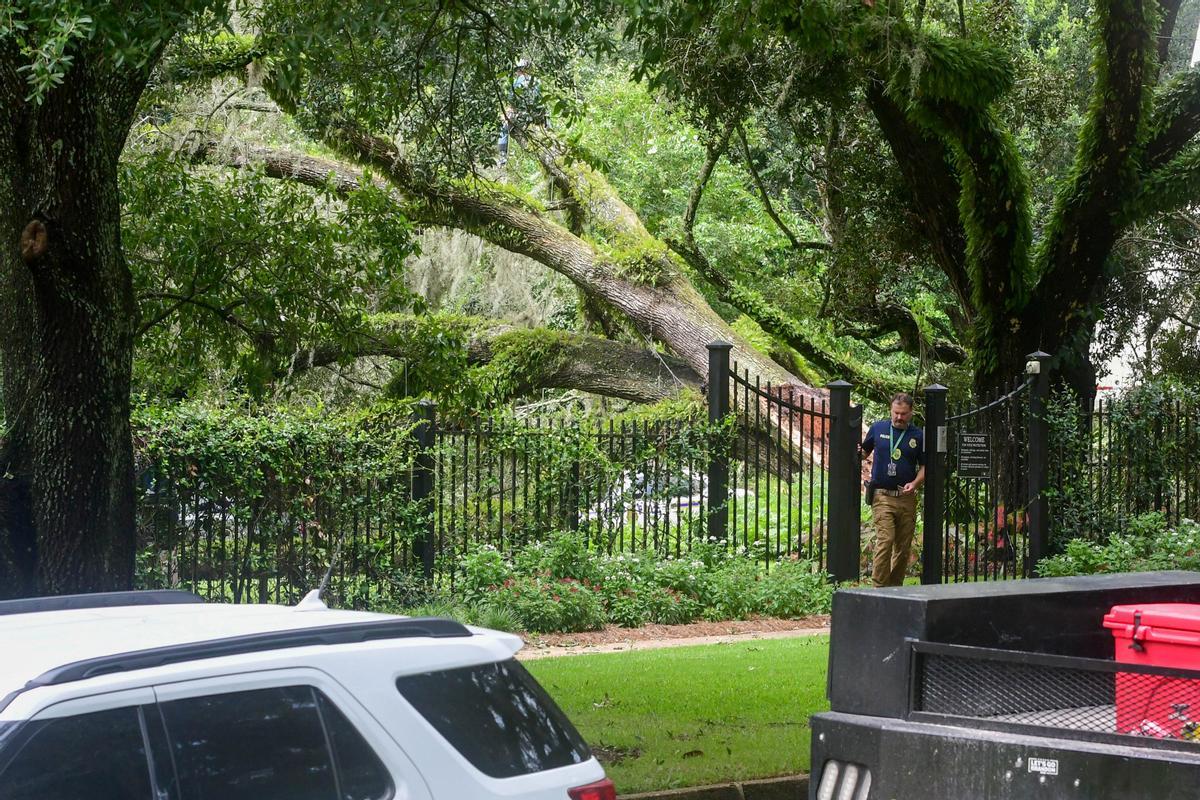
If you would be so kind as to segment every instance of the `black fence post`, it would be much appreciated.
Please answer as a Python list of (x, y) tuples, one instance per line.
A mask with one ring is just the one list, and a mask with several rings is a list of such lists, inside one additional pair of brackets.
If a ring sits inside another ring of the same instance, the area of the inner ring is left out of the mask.
[[(826, 384), (830, 394), (829, 444), (830, 450), (829, 458), (828, 569), (836, 581), (854, 581), (860, 577), (859, 476), (858, 444), (855, 440), (851, 402), (852, 384), (839, 380)], [(862, 419), (861, 409), (857, 416), (859, 427)]]
[(571, 465), (569, 494), (570, 500), (570, 506), (568, 510), (567, 527), (569, 531), (578, 531), (581, 512), (581, 464), (578, 454), (578, 448), (576, 448), (574, 457)]
[(850, 503), (850, 517), (848, 521), (848, 536), (851, 542), (855, 543), (854, 552), (854, 562), (856, 571), (860, 573), (861, 543), (861, 501), (863, 489), (862, 480), (862, 466), (863, 460), (860, 445), (864, 437), (864, 409), (862, 405), (851, 405), (849, 422), (848, 441), (853, 453), (852, 464), (849, 469), (850, 474), (847, 478), (852, 496)]
[(433, 450), (436, 434), (435, 404), (427, 399), (418, 403), (416, 418), (418, 422), (413, 431), (413, 436), (417, 450), (414, 462), (414, 473), (412, 483), (412, 500), (427, 517), (413, 542), (413, 556), (422, 563), (423, 577), (428, 581), (433, 579), (435, 554), (434, 509), (434, 467)]
[(943, 535), (946, 468), (945, 455), (947, 451), (947, 388), (938, 383), (925, 387), (925, 475), (923, 505), (922, 573), (921, 584), (937, 584), (943, 581)]
[[(722, 542), (727, 541), (726, 523), (727, 519), (729, 473), (729, 453), (722, 447), (710, 450), (707, 468), (707, 536)], [(730, 353), (733, 345), (722, 341), (715, 341), (706, 346), (709, 353), (709, 367), (707, 385), (707, 395), (710, 426), (720, 423), (730, 414)]]
[(1032, 379), (1029, 403), (1028, 484), (1029, 563), (1025, 564), (1025, 572), (1036, 576), (1037, 562), (1048, 554), (1049, 541), (1049, 522), (1045, 493), (1048, 472), (1049, 434), (1046, 412), (1050, 386), (1049, 379), (1049, 367), (1050, 355), (1040, 350), (1027, 356), (1026, 372)]

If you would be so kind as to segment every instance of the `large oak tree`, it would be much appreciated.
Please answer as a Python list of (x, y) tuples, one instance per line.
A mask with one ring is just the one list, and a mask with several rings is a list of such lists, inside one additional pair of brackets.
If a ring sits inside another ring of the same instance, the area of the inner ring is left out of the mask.
[[(1122, 234), (1161, 215), (1194, 205), (1200, 193), (1200, 68), (1167, 62), (1173, 40), (1193, 41), (1195, 18), (1177, 32), (1182, 0), (1098, 0), (1089, 6), (1060, 9), (1062, 19), (1084, 17), (1091, 34), (1089, 77), (1062, 76), (1082, 86), (1081, 125), (1057, 130), (1074, 136), (1064, 168), (1046, 174), (1016, 142), (1012, 102), (1019, 68), (1037, 62), (1019, 59), (1021, 43), (1038, 38), (1035, 24), (1014, 4), (830, 0), (801, 3), (667, 2), (632, 5), (631, 33), (641, 44), (646, 69), (663, 84), (707, 109), (737, 116), (765, 104), (753, 94), (762, 73), (742, 68), (754, 62), (739, 53), (784, 53), (795, 71), (775, 65), (790, 80), (788, 93), (767, 96), (786, 112), (813, 102), (845, 103), (852, 94), (863, 98), (905, 181), (907, 209), (924, 239), (925, 251), (944, 273), (969, 331), (977, 389), (989, 393), (1021, 373), (1028, 352), (1047, 350), (1080, 393), (1089, 393), (1096, 382), (1089, 347), (1123, 262), (1112, 255)], [(689, 41), (703, 35), (714, 45), (698, 59)], [(743, 108), (728, 106), (727, 97), (749, 97)], [(1061, 101), (1056, 111), (1066, 121), (1074, 109)], [(720, 137), (720, 113), (710, 113)], [(1045, 124), (1034, 136), (1056, 129)]]
[(130, 275), (121, 246), (118, 164), (142, 91), (165, 46), (180, 30), (216, 9), (206, 0), (134, 3), (81, 2), (69, 4), (31, 1), (0, 3), (0, 351), (6, 424), (0, 466), (0, 595), (103, 589), (128, 585), (132, 574), (134, 504), (129, 416), (131, 359), (135, 310)]

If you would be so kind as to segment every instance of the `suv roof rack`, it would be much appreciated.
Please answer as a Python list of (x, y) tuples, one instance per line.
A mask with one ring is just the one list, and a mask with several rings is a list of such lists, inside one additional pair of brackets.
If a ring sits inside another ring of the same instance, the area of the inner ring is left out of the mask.
[(146, 591), (127, 591), (51, 596), (0, 601), (0, 616), (50, 611), (149, 605), (160, 605), (194, 603), (205, 603), (204, 599), (191, 592), (180, 590), (148, 590)]
[(462, 624), (452, 620), (433, 618), (406, 618), (363, 622), (266, 632), (133, 651), (81, 660), (50, 669), (0, 699), (0, 712), (23, 692), (40, 687), (68, 683), (107, 674), (151, 668), (176, 663), (256, 652), (319, 645), (347, 644), (374, 640), (423, 637), (436, 638), (471, 637), (473, 633)]
[(47, 671), (27, 683), (26, 689), (72, 682), (112, 673), (152, 668), (169, 664), (257, 652), (310, 646), (356, 643), (373, 640), (426, 637), (431, 638), (471, 637), (471, 631), (457, 621), (435, 618), (406, 618), (351, 623), (256, 633), (225, 638), (180, 644), (91, 658), (63, 665)]

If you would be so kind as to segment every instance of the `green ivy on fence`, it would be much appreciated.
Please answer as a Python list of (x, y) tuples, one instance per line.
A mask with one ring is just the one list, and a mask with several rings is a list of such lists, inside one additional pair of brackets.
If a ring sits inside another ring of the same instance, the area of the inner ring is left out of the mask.
[(351, 413), (328, 413), (323, 409), (246, 411), (190, 405), (139, 407), (134, 415), (140, 493), (138, 582), (144, 586), (185, 586), (217, 600), (295, 601), (305, 589), (315, 587), (340, 546), (337, 589), (358, 605), (372, 600), (372, 587), (384, 592), (409, 565), (412, 539), (429, 513), (411, 500), (411, 472), (416, 449), (412, 434), (411, 404), (391, 404)]

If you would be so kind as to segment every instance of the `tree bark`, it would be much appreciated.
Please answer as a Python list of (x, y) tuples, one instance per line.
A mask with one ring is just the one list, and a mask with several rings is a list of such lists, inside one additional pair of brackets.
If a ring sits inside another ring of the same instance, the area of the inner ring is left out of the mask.
[(145, 69), (101, 72), (96, 54), (78, 53), (63, 83), (49, 91), (39, 104), (24, 100), (27, 87), (16, 77), (17, 53), (0, 51), (0, 280), (0, 351), (6, 421), (0, 477), (0, 597), (128, 588), (132, 578), (134, 543), (134, 491), (129, 414), (134, 304), (131, 278), (121, 248), (117, 163), (135, 104), (145, 80)]
[(924, 132), (910, 120), (903, 109), (887, 95), (880, 81), (869, 77), (866, 94), (868, 105), (876, 119), (910, 191), (913, 209), (924, 228), (935, 261), (949, 279), (950, 288), (966, 313), (969, 323), (975, 320), (970, 276), (967, 271), (967, 241), (960, 216), (959, 203), (962, 190), (959, 179), (951, 168), (946, 144)]
[[(703, 378), (685, 362), (673, 356), (656, 353), (651, 349), (587, 334), (541, 329), (524, 329), (486, 319), (454, 320), (465, 327), (462, 345), (467, 362), (476, 365), (490, 364), (514, 353), (522, 369), (510, 391), (513, 397), (546, 388), (572, 389), (645, 403), (667, 399), (686, 389), (698, 391)], [(288, 373), (334, 364), (361, 357), (378, 356), (402, 360), (420, 359), (428, 346), (419, 318), (397, 316), (377, 319), (369, 332), (353, 342), (318, 346), (289, 367)], [(523, 354), (535, 351), (536, 358), (522, 358)]]
[(1073, 174), (1059, 195), (1054, 212), (1035, 258), (1035, 270), (1041, 277), (1034, 297), (1022, 316), (1024, 325), (1032, 327), (1048, 353), (1064, 344), (1079, 324), (1077, 317), (1083, 313), (1099, 281), (1120, 230), (1122, 198), (1135, 192), (1138, 169), (1136, 146), (1143, 119), (1144, 100), (1155, 80), (1152, 55), (1156, 50), (1153, 33), (1148, 27), (1149, 11), (1139, 2), (1126, 6), (1113, 3), (1102, 4), (1101, 44), (1095, 58), (1096, 90), (1106, 101), (1090, 115), (1082, 131)]
[[(1042, 238), (1036, 249), (1029, 249), (1027, 191), (1013, 146), (987, 106), (972, 98), (923, 100), (917, 95), (908, 109), (885, 93), (882, 83), (868, 76), (868, 101), (913, 192), (914, 208), (925, 224), (935, 256), (972, 319), (975, 335), (975, 386), (982, 396), (1003, 390), (1022, 369), (1028, 353), (1041, 349), (1059, 358), (1078, 384), (1092, 372), (1087, 356), (1097, 309), (1102, 303), (1109, 258), (1115, 239), (1136, 213), (1154, 205), (1143, 200), (1148, 192), (1176, 203), (1188, 194), (1188, 162), (1164, 176), (1152, 171), (1181, 152), (1200, 126), (1200, 82), (1191, 74), (1181, 75), (1157, 99), (1149, 120), (1145, 117), (1158, 75), (1154, 68), (1159, 52), (1155, 10), (1141, 0), (1124, 5), (1102, 0), (1095, 11), (1098, 19), (1093, 62), (1096, 83), (1071, 172), (1060, 189), (1052, 212), (1040, 227)], [(1163, 0), (1162, 31), (1172, 28), (1174, 0)]]

